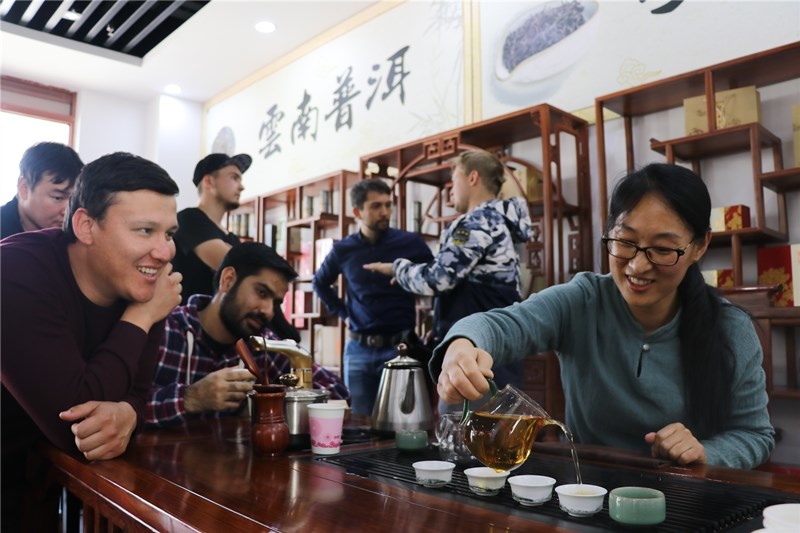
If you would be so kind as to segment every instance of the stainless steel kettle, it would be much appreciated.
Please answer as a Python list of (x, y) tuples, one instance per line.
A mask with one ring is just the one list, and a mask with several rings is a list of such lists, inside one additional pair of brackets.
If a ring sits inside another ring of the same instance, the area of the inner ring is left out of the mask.
[(419, 429), (428, 430), (432, 428), (433, 420), (431, 405), (424, 374), (425, 370), (422, 363), (406, 355), (406, 347), (403, 343), (397, 346), (400, 355), (386, 362), (381, 377), (378, 393), (371, 417), (373, 429), (380, 432), (395, 432), (402, 429)]

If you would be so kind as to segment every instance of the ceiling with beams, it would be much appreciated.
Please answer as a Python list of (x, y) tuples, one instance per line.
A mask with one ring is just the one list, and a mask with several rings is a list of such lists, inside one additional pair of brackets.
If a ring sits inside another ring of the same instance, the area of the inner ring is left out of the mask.
[(141, 58), (209, 2), (207, 1), (160, 1), (102, 0), (80, 1), (71, 0), (57, 1), (26, 1), (4, 0), (0, 6), (0, 20), (34, 30)]
[[(215, 96), (345, 21), (376, 4), (377, 0), (211, 0), (207, 1), (51, 0), (0, 0), (0, 73), (74, 91), (91, 90), (145, 102), (164, 92), (166, 84), (178, 84), (182, 89), (181, 98), (202, 102)], [(267, 19), (276, 25), (276, 31), (270, 34), (257, 33), (254, 23)]]

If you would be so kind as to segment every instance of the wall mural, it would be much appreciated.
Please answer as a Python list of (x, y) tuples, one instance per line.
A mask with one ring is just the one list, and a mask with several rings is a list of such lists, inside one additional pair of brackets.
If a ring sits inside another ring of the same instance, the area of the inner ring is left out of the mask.
[[(360, 156), (465, 125), (465, 109), (477, 109), (476, 121), (486, 119), (546, 102), (567, 111), (586, 110), (586, 118), (594, 119), (594, 97), (799, 40), (800, 1), (718, 1), (640, 0), (618, 1), (578, 0), (528, 1), (482, 1), (473, 10), (470, 4), (450, 0), (409, 1), (391, 9), (207, 109), (206, 124), (206, 151), (245, 152), (253, 156), (254, 164), (245, 176), (245, 198), (263, 194), (343, 168), (357, 171)], [(465, 100), (465, 61), (475, 51), (471, 70), (480, 89), (478, 103)], [(470, 9), (477, 21), (465, 44), (464, 9)]]
[(245, 174), (246, 198), (343, 168), (357, 171), (361, 155), (463, 125), (463, 16), (460, 2), (406, 2), (315, 50), (270, 76), (261, 80), (209, 109), (206, 123), (207, 149), (249, 153), (254, 159), (253, 167)]
[(591, 0), (560, 0), (541, 2), (500, 1), (480, 2), (480, 45), (483, 118), (489, 118), (541, 103), (548, 103), (570, 112), (593, 106), (595, 97), (795, 41), (800, 38), (800, 2), (764, 1), (746, 1), (728, 2), (710, 0), (689, 2), (658, 0), (603, 1)]

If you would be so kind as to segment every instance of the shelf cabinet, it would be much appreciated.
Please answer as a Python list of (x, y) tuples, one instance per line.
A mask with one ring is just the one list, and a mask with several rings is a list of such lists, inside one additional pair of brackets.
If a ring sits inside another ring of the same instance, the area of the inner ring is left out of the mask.
[[(786, 243), (789, 238), (787, 200), (786, 195), (800, 189), (800, 167), (784, 168), (781, 146), (783, 141), (762, 124), (752, 123), (717, 129), (714, 94), (718, 91), (750, 86), (763, 87), (800, 78), (800, 41), (783, 46), (596, 98), (595, 105), (601, 228), (607, 217), (608, 175), (605, 116), (608, 111), (621, 115), (623, 121), (625, 160), (628, 171), (636, 167), (634, 152), (634, 118), (681, 107), (685, 98), (706, 95), (707, 133), (667, 139), (651, 139), (649, 149), (664, 156), (667, 162), (689, 162), (695, 172), (701, 174), (701, 161), (739, 153), (749, 154), (750, 166), (741, 170), (741, 174), (752, 179), (752, 196), (754, 219), (750, 228), (713, 233), (711, 246), (730, 248), (735, 289), (729, 294), (751, 312), (757, 324), (762, 346), (769, 393), (775, 397), (782, 394), (772, 386), (772, 329), (784, 329), (787, 354), (787, 369), (791, 392), (782, 396), (799, 397), (797, 390), (795, 329), (800, 323), (800, 308), (772, 308), (765, 297), (759, 301), (743, 297), (749, 288), (744, 287), (743, 264), (745, 260), (743, 245), (754, 244)], [(777, 227), (770, 227), (766, 221), (765, 190), (772, 191), (776, 203)], [(769, 154), (773, 170), (764, 172), (763, 153)], [(602, 271), (608, 271), (608, 257), (602, 259)]]
[[(542, 199), (528, 198), (526, 183), (520, 183), (518, 195), (527, 199), (535, 236), (523, 248), (520, 261), (529, 274), (529, 283), (522, 287), (523, 296), (547, 286), (567, 282), (575, 272), (592, 269), (592, 240), (590, 183), (588, 153), (588, 124), (583, 120), (550, 105), (543, 104), (445, 132), (361, 157), (361, 177), (378, 177), (391, 180), (396, 204), (397, 226), (404, 229), (422, 230), (421, 234), (438, 239), (448, 223), (457, 216), (449, 202), (453, 159), (464, 150), (479, 148), (495, 153), (508, 168), (507, 179), (516, 179), (513, 169), (541, 168)], [(537, 354), (526, 359), (524, 389), (540, 402), (553, 416), (563, 416), (564, 402), (555, 354)], [(424, 202), (429, 207), (423, 213), (415, 213), (419, 187), (428, 188)], [(419, 333), (424, 334), (423, 313), (419, 313)]]
[[(355, 171), (339, 170), (258, 197), (245, 203), (229, 215), (229, 227), (236, 224), (239, 216), (247, 216), (257, 241), (263, 242), (272, 247), (292, 265), (299, 275), (290, 288), (284, 300), (284, 309), (290, 322), (301, 331), (303, 342), (312, 354), (319, 353), (315, 325), (332, 326), (337, 328), (336, 345), (323, 347), (325, 351), (339, 353), (339, 360), (332, 362), (327, 353), (325, 359), (315, 361), (328, 367), (341, 368), (341, 355), (344, 342), (344, 328), (337, 317), (330, 314), (312, 291), (311, 282), (314, 273), (323, 260), (326, 253), (318, 244), (327, 238), (330, 244), (346, 235), (354, 221), (350, 213), (347, 191), (361, 178)], [(344, 285), (341, 279), (337, 287), (341, 298), (344, 293)]]
[(224, 222), (224, 226), (228, 231), (237, 235), (242, 242), (255, 240), (260, 241), (263, 239), (258, 231), (260, 225), (258, 221), (259, 217), (256, 200), (251, 200), (242, 203), (239, 207), (227, 213)]
[[(633, 144), (634, 134), (633, 118), (682, 106), (685, 98), (705, 94), (707, 104), (708, 132), (666, 140), (651, 139), (650, 148), (655, 152), (662, 154), (668, 162), (689, 162), (696, 173), (701, 174), (701, 161), (734, 153), (749, 152), (751, 159), (751, 168), (745, 171), (752, 176), (755, 220), (754, 227), (739, 231), (723, 232), (714, 235), (714, 246), (726, 240), (732, 251), (732, 263), (735, 285), (743, 285), (741, 244), (746, 243), (763, 243), (786, 242), (788, 238), (786, 200), (785, 194), (800, 187), (800, 168), (784, 169), (781, 148), (781, 139), (760, 124), (755, 123), (717, 129), (713, 95), (718, 91), (754, 85), (759, 87), (800, 78), (800, 41), (777, 48), (596, 98), (595, 105), (597, 124), (598, 174), (600, 202), (600, 224), (604, 226), (607, 215), (608, 174), (605, 123), (605, 115), (608, 110), (621, 116), (624, 122), (626, 163), (628, 171), (635, 168)], [(766, 223), (763, 188), (775, 192), (779, 219), (777, 228), (769, 228)], [(773, 172), (763, 172), (762, 150), (768, 150), (772, 156)], [(603, 257), (602, 270), (608, 270), (607, 257)]]

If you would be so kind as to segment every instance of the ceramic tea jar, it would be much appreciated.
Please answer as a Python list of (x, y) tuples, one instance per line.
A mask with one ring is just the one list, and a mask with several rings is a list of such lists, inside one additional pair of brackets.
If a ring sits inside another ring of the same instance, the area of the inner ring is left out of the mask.
[(283, 452), (289, 446), (289, 429), (285, 421), (283, 410), (285, 395), (285, 385), (255, 385), (250, 397), (252, 404), (252, 416), (251, 439), (254, 451), (262, 455), (275, 455)]

